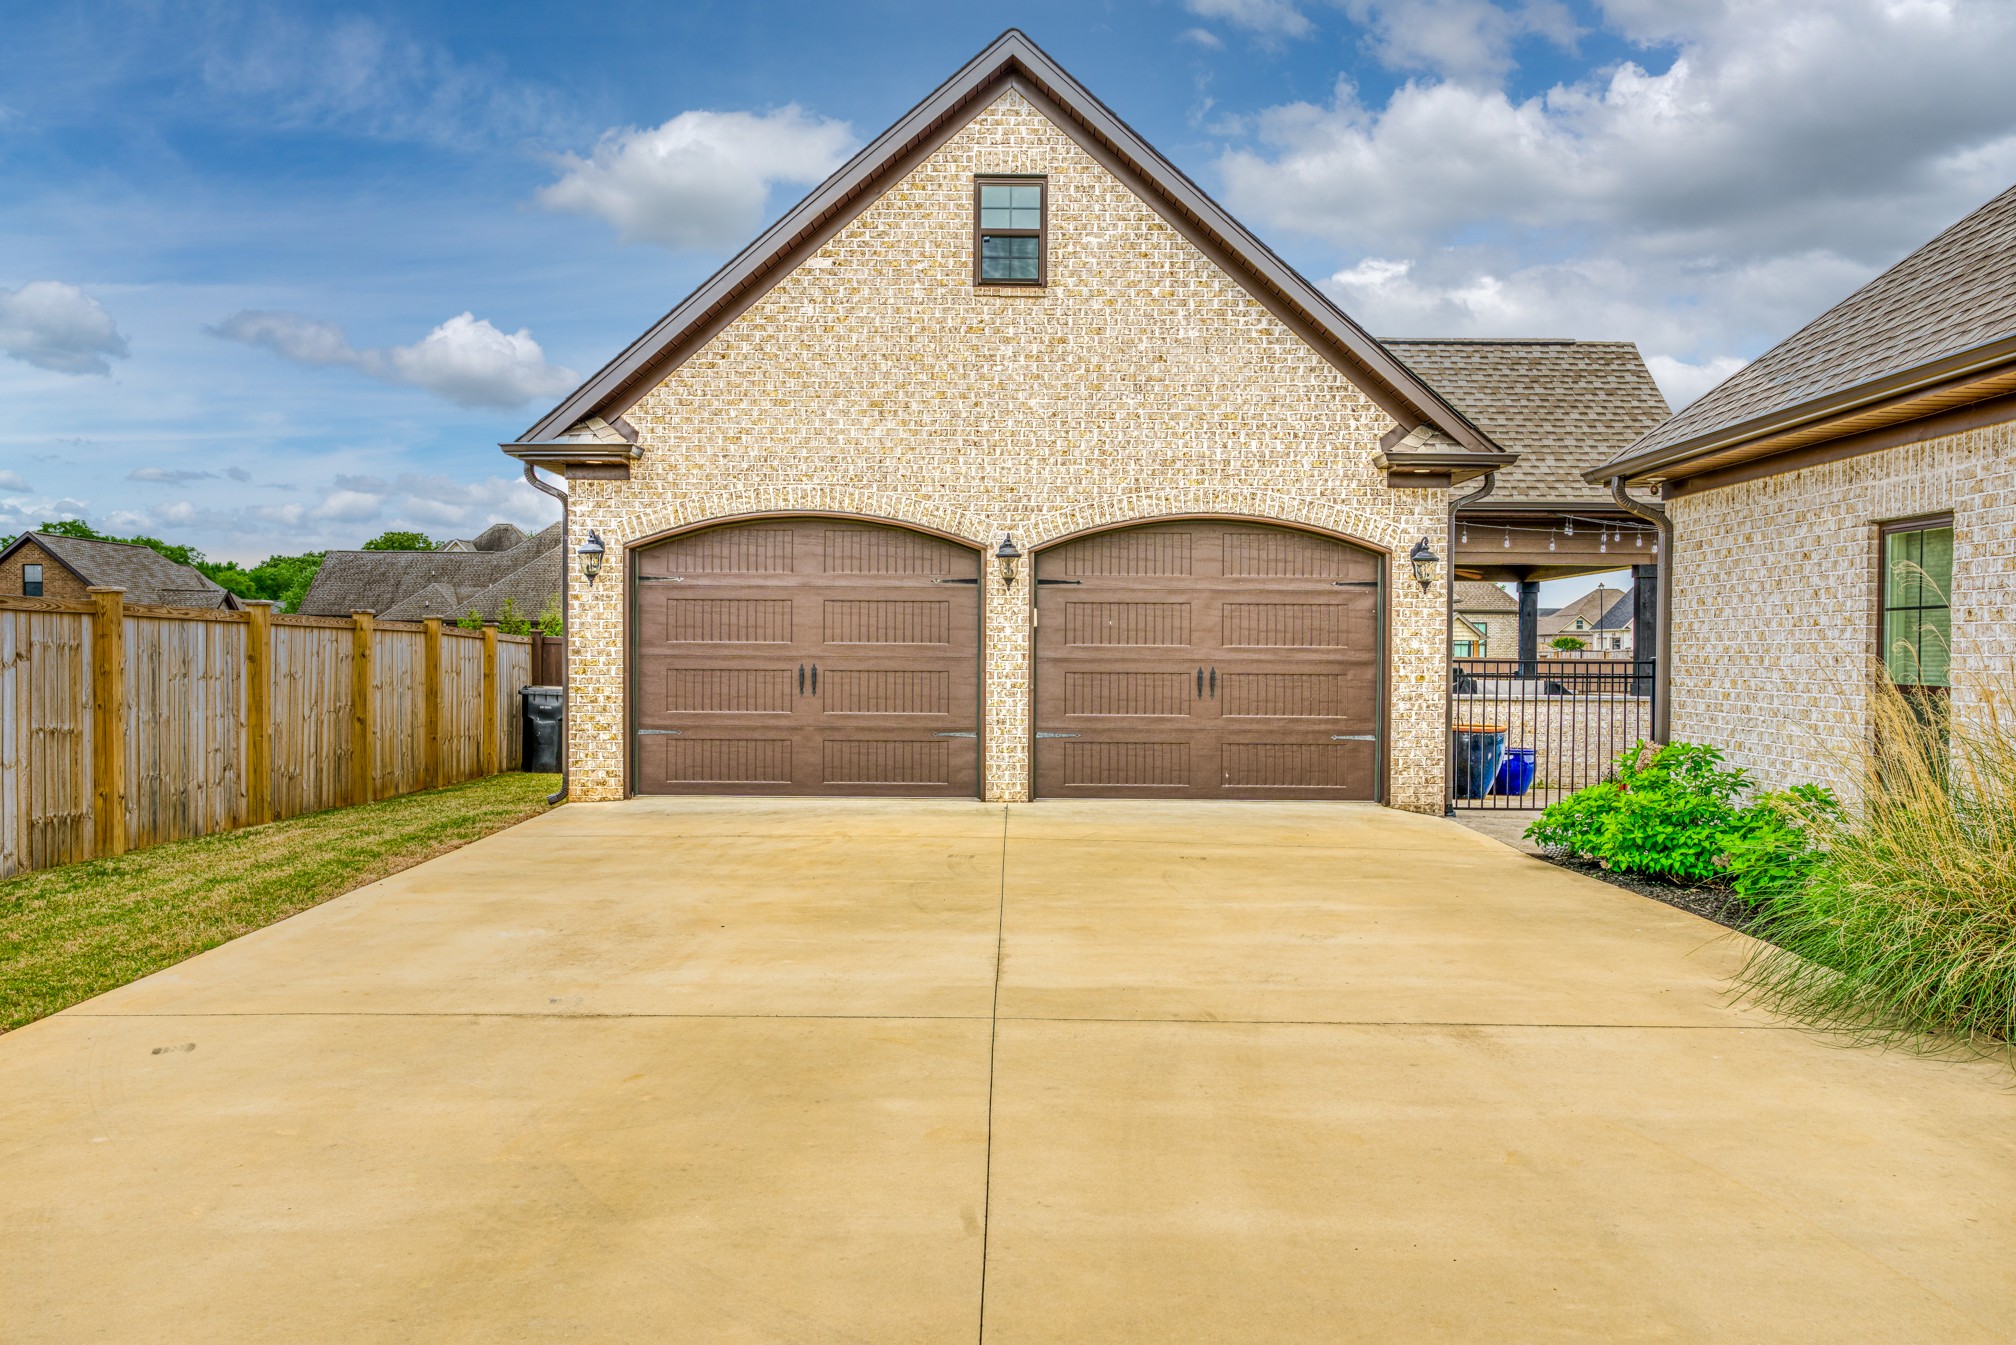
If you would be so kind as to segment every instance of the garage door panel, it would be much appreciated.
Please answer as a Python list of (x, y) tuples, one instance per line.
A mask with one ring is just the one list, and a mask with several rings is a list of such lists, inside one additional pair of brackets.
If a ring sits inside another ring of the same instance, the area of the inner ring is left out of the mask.
[(683, 793), (974, 794), (978, 784), (978, 556), (964, 547), (898, 529), (820, 520), (766, 520), (682, 537), (639, 554), (633, 679), (638, 791)]
[(1199, 522), (1131, 529), (1067, 544), (1038, 556), (1036, 785), (1040, 794), (1078, 797), (1371, 798), (1376, 795), (1379, 754), (1380, 558), (1325, 537), (1266, 526)]

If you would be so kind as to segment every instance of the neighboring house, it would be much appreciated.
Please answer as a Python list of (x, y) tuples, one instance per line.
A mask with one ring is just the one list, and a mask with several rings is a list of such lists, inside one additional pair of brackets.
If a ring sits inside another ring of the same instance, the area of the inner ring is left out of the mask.
[(1488, 657), (1488, 637), (1482, 625), (1467, 618), (1458, 613), (1453, 624), (1452, 655), (1457, 658)]
[(299, 607), (303, 615), (346, 616), (356, 611), (370, 611), (382, 620), (461, 619), (473, 611), (485, 621), (497, 621), (508, 598), (518, 615), (535, 620), (560, 598), (562, 526), (557, 523), (530, 537), (511, 524), (499, 523), (469, 541), (452, 541), (433, 551), (329, 551)]
[(1543, 650), (1557, 637), (1568, 636), (1583, 640), (1590, 651), (1628, 652), (1632, 650), (1634, 595), (1631, 591), (1599, 586), (1566, 605), (1539, 618), (1539, 639)]
[(1459, 622), (1476, 632), (1474, 653), (1467, 655), (1461, 646), (1468, 637), (1458, 628), (1456, 657), (1515, 657), (1518, 632), (1518, 605), (1516, 600), (1499, 584), (1460, 579), (1455, 584), (1454, 606)]
[[(1515, 460), (1271, 252), (1021, 34), (1008, 32), (875, 141), (505, 451), (569, 476), (569, 553), (593, 537), (607, 552), (596, 583), (577, 565), (570, 583), (568, 757), (570, 796), (595, 801), (641, 792), (1046, 797), (1375, 799), (1429, 813), (1444, 808), (1451, 489)], [(1417, 545), (1441, 559), (1420, 584), (1409, 561)]]
[(0, 595), (86, 600), (89, 587), (122, 587), (124, 603), (236, 610), (241, 606), (236, 597), (191, 567), (168, 559), (149, 547), (135, 544), (73, 538), (30, 531), (21, 535), (0, 554)]
[[(2016, 668), (2016, 410), (2016, 187), (1994, 199), (1716, 387), (1595, 474), (1657, 488), (1674, 531), (1672, 736), (1714, 744), (1769, 786), (1813, 780), (1854, 788), (1854, 749), (1869, 733), (1868, 676), (1879, 664), (1895, 682), (1951, 699), (1956, 717), (1978, 707), (1985, 689)], [(1753, 638), (1760, 627), (1779, 633), (1768, 643)]]

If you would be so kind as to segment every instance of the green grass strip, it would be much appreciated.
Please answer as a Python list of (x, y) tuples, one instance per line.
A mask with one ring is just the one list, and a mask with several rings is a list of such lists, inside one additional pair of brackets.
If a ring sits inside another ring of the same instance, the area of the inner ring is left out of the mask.
[(535, 815), (558, 785), (557, 776), (507, 773), (439, 789), (155, 847), (113, 858), (36, 871), (0, 882), (0, 1031), (14, 1029)]

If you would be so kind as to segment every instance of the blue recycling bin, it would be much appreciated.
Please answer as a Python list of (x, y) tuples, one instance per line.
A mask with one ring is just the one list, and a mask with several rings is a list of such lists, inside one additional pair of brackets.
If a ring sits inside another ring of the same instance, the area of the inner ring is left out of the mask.
[(1454, 725), (1455, 793), (1457, 798), (1483, 798), (1489, 793), (1496, 779), (1505, 749), (1505, 726), (1475, 723)]
[(1491, 792), (1503, 796), (1521, 796), (1532, 786), (1536, 773), (1536, 753), (1534, 748), (1508, 748), (1504, 752), (1502, 761), (1498, 768)]

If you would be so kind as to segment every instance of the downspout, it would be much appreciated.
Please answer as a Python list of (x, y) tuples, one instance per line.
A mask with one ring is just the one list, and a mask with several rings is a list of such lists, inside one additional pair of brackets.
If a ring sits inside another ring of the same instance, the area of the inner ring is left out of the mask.
[(1670, 742), (1672, 639), (1672, 582), (1676, 559), (1673, 545), (1674, 527), (1664, 505), (1634, 499), (1628, 494), (1624, 476), (1610, 477), (1609, 484), (1613, 498), (1620, 507), (1631, 514), (1654, 525), (1661, 550), (1656, 589), (1657, 617), (1652, 728), (1654, 739), (1661, 743)]
[(548, 484), (539, 477), (535, 465), (527, 463), (524, 469), (525, 479), (537, 489), (559, 500), (562, 506), (561, 582), (560, 605), (563, 621), (562, 780), (560, 790), (547, 797), (547, 803), (554, 806), (567, 800), (569, 789), (571, 748), (568, 731), (570, 714), (571, 660), (567, 655), (568, 625), (570, 617), (569, 598), (570, 555), (568, 547), (570, 493)]
[(1450, 553), (1445, 584), (1445, 635), (1443, 649), (1447, 674), (1445, 678), (1445, 816), (1453, 816), (1455, 758), (1453, 748), (1454, 743), (1453, 710), (1455, 682), (1452, 663), (1454, 616), (1453, 602), (1456, 567), (1457, 512), (1462, 508), (1477, 503), (1491, 494), (1495, 488), (1496, 470), (1485, 473), (1481, 486), (1469, 495), (1457, 497), (1452, 492), (1447, 511), (1446, 546)]

